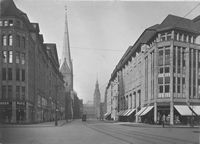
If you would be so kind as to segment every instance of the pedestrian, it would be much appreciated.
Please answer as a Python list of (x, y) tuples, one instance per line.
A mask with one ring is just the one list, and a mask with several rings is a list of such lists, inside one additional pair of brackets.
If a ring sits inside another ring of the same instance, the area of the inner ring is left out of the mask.
[(162, 126), (164, 129), (165, 125), (165, 115), (163, 115), (162, 118)]

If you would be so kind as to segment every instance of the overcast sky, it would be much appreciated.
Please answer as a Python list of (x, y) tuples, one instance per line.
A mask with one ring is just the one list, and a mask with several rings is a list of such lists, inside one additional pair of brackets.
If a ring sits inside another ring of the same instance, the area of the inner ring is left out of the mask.
[[(183, 17), (186, 14), (197, 5), (197, 2), (138, 2), (106, 1), (102, 2), (92, 1), (85, 2), (57, 0), (14, 0), (18, 8), (25, 12), (28, 16), (31, 22), (37, 22), (40, 26), (40, 32), (44, 37), (44, 41), (48, 43), (56, 43), (59, 57), (61, 59), (62, 51), (65, 16), (64, 5), (67, 4), (68, 14), (68, 19), (69, 35), (71, 51), (71, 55), (73, 60), (74, 72), (74, 88), (80, 98), (86, 102), (89, 100), (93, 100), (95, 85), (97, 78), (99, 82), (102, 100), (104, 99), (105, 88), (110, 78), (110, 76), (116, 65), (128, 47), (128, 46), (133, 45), (145, 29), (155, 24), (160, 24), (168, 14), (172, 14)], [(192, 19), (200, 14), (200, 5), (185, 18)]]

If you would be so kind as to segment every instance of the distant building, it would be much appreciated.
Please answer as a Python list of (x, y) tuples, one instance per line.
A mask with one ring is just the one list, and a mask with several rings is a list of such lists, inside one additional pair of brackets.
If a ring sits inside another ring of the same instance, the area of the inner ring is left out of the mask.
[(86, 102), (88, 103), (83, 104), (83, 114), (86, 114), (87, 116), (87, 118), (96, 118), (96, 116), (93, 102), (91, 101)]
[(100, 114), (101, 110), (100, 109), (101, 97), (99, 88), (98, 79), (96, 82), (94, 96), (94, 103), (95, 115), (97, 119), (100, 119)]
[(43, 35), (40, 34), (39, 24), (30, 22), (26, 14), (17, 8), (13, 1), (14, 0), (1, 0), (0, 3), (0, 40), (0, 85), (0, 122), (5, 123), (28, 123), (48, 121), (55, 119), (55, 111), (57, 106), (58, 112), (58, 118), (60, 119), (64, 118), (65, 102), (65, 96), (63, 76), (59, 71), (59, 65), (56, 44), (49, 43), (48, 45), (43, 42)]
[(168, 15), (161, 24), (157, 24), (146, 29), (137, 40), (134, 45), (129, 47), (113, 71), (105, 92), (107, 100), (107, 114), (111, 114), (111, 118), (120, 120), (121, 121), (130, 121), (150, 123), (159, 123), (164, 117), (167, 123), (173, 124), (184, 123), (189, 123), (195, 115), (194, 121), (198, 122), (200, 111), (200, 31), (200, 16), (199, 16), (192, 20), (172, 15)]

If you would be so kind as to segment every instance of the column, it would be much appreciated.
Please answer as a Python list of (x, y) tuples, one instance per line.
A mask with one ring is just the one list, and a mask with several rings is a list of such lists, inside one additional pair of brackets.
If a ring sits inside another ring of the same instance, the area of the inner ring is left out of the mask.
[[(174, 105), (173, 98), (174, 100), (173, 89), (173, 53), (174, 45), (172, 40), (170, 50), (170, 124), (173, 125), (174, 123)], [(176, 58), (177, 60), (177, 55)]]
[(12, 102), (12, 114), (11, 123), (16, 123), (16, 102)]
[[(136, 91), (135, 93), (136, 97), (135, 95), (135, 99), (136, 103), (135, 101), (136, 106), (135, 104), (136, 112), (137, 114), (138, 110), (139, 102), (138, 92)], [(135, 117), (135, 122), (138, 123), (138, 116)]]
[(158, 122), (157, 121), (157, 104), (158, 103), (154, 102), (154, 123)]

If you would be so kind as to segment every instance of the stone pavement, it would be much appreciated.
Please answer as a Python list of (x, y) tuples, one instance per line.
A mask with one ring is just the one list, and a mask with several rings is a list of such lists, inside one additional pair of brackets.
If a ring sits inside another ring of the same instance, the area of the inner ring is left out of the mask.
[[(55, 125), (55, 121), (50, 121), (52, 122), (45, 122), (33, 124), (2, 124), (1, 123), (0, 128), (4, 128), (17, 127), (54, 127)], [(58, 125), (56, 126), (60, 127), (66, 124), (67, 123), (66, 120), (58, 120)], [(68, 122), (70, 122), (69, 120)]]
[[(162, 125), (157, 125), (142, 123), (128, 122), (115, 122), (112, 124), (124, 125), (124, 126), (139, 127), (147, 127), (152, 128), (150, 127), (155, 128), (163, 128)], [(189, 125), (173, 125), (165, 124), (164, 127), (167, 128), (200, 128), (200, 126), (198, 125), (193, 126)]]

